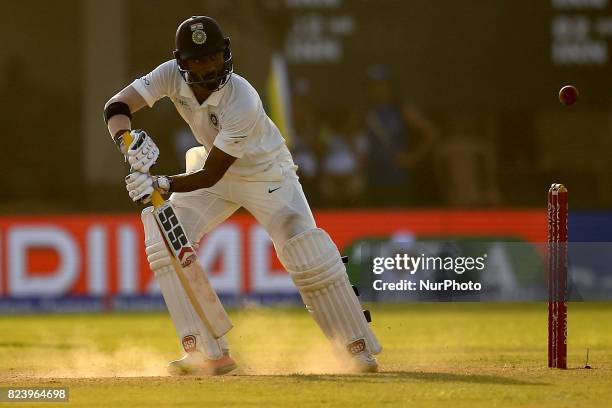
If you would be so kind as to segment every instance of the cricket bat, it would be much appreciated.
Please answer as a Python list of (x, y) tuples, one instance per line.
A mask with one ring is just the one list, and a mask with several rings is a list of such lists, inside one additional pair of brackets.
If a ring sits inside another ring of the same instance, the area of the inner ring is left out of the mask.
[[(209, 280), (198, 258), (195, 250), (189, 242), (183, 228), (170, 203), (165, 201), (157, 189), (152, 196), (153, 212), (168, 249), (172, 255), (172, 263), (180, 281), (194, 309), (206, 327), (217, 340), (234, 327)], [(123, 134), (124, 146), (129, 146), (133, 140), (129, 131)]]

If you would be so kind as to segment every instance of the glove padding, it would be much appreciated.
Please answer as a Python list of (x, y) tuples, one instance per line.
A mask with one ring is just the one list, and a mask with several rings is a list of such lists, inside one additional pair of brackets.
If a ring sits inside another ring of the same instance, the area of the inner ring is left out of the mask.
[(151, 176), (149, 173), (133, 172), (126, 177), (125, 176), (126, 188), (129, 195), (134, 202), (139, 202), (143, 204), (150, 203), (152, 195), (155, 189), (161, 194), (169, 194), (171, 179), (167, 176)]
[(144, 130), (132, 130), (131, 133), (133, 140), (129, 146), (127, 152), (127, 159), (131, 167), (132, 171), (135, 171), (143, 173), (147, 173), (156, 162), (159, 156), (159, 149), (149, 135)]
[(153, 181), (153, 177), (149, 174), (136, 171), (125, 177), (126, 188), (130, 197), (135, 202), (139, 202), (143, 204), (149, 203), (151, 201), (152, 193), (154, 192)]

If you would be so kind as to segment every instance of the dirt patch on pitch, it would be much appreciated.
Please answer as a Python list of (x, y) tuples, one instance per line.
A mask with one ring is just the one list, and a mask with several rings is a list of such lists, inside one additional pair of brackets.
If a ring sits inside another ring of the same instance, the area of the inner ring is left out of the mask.
[[(296, 313), (281, 313), (277, 310), (255, 307), (248, 310), (244, 319), (237, 319), (234, 329), (230, 333), (230, 343), (231, 351), (239, 366), (235, 373), (239, 375), (280, 375), (303, 374), (330, 374), (347, 372), (347, 363), (342, 361), (339, 355), (335, 353), (330, 344), (313, 321), (296, 318)], [(274, 327), (270, 326), (270, 322), (274, 322)]]

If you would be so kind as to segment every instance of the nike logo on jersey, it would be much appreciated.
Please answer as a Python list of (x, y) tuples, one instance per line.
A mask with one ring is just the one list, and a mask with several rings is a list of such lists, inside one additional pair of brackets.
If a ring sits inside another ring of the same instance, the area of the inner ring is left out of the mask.
[(268, 193), (271, 193), (281, 188), (280, 185), (279, 187), (272, 189), (268, 189)]

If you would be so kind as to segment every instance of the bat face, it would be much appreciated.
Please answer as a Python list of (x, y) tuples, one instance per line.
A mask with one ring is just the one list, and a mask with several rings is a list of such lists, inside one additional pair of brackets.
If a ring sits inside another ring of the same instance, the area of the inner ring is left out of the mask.
[(187, 267), (194, 262), (197, 258), (195, 251), (187, 238), (183, 228), (178, 219), (172, 206), (167, 202), (155, 209), (154, 213), (160, 227), (173, 254), (183, 268)]

